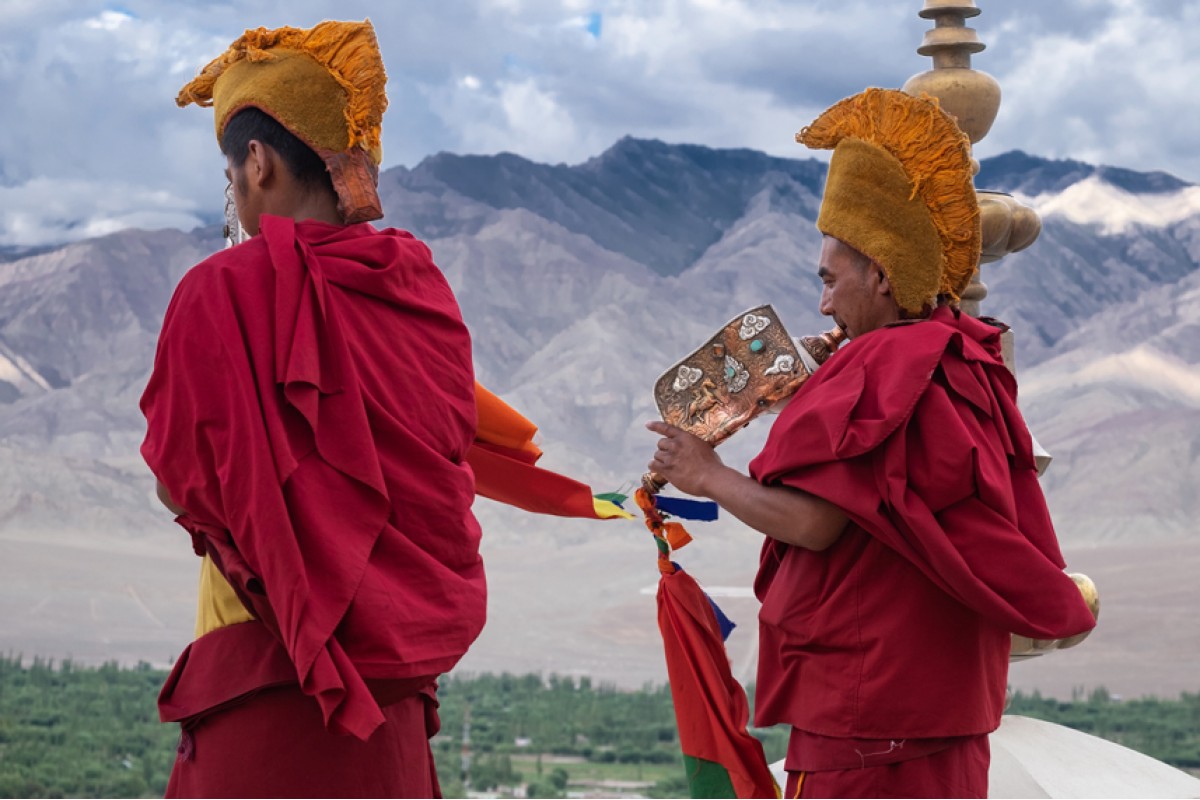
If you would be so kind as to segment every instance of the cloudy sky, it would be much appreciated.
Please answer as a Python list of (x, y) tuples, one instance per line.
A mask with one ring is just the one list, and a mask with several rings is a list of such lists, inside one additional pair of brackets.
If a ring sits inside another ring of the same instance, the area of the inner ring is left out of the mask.
[[(385, 166), (413, 165), (434, 152), (485, 153), (512, 151), (537, 161), (577, 163), (601, 152), (624, 134), (721, 147), (750, 147), (785, 156), (808, 157), (791, 137), (830, 103), (869, 85), (898, 86), (931, 63), (914, 52), (929, 24), (916, 16), (922, 0), (353, 0), (225, 0), (0, 0), (0, 246), (39, 245), (98, 235), (127, 226), (188, 228), (220, 211), (224, 183), (209, 110), (174, 107), (176, 90), (248, 26), (309, 26), (327, 17), (373, 19), (384, 51), (391, 103), (384, 127)], [(973, 65), (998, 77), (1005, 97), (996, 126), (976, 150), (980, 158), (1017, 148), (1036, 154), (1166, 172), (1200, 183), (1200, 60), (1197, 56), (1200, 0), (977, 0), (983, 14), (971, 22), (988, 46)]]

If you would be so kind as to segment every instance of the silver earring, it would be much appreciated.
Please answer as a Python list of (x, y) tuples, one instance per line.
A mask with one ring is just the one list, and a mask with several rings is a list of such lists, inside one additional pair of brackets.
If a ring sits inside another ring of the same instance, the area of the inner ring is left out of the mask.
[(225, 223), (223, 230), (223, 235), (230, 247), (245, 241), (245, 232), (240, 223), (235, 199), (231, 181), (225, 188), (225, 205), (224, 209)]

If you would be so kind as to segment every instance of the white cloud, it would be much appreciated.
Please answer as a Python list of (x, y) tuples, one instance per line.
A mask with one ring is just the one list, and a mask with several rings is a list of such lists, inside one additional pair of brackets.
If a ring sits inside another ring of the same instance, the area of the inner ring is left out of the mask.
[(84, 26), (91, 29), (109, 31), (115, 31), (124, 25), (132, 21), (133, 17), (126, 12), (113, 10), (105, 10), (98, 15), (84, 21)]
[(1076, 223), (1097, 225), (1105, 234), (1122, 233), (1137, 225), (1161, 227), (1175, 223), (1200, 213), (1200, 186), (1189, 186), (1174, 192), (1162, 194), (1133, 194), (1104, 181), (1098, 176), (1092, 176), (1068, 186), (1064, 191), (1022, 198), (1043, 217), (1060, 216)]
[[(929, 23), (916, 17), (920, 2), (888, 3), (869, 0), (448, 0), (433, 4), (343, 0), (335, 11), (341, 18), (372, 18), (383, 46), (392, 104), (384, 125), (385, 166), (415, 163), (432, 152), (515, 152), (539, 161), (583, 162), (626, 134), (722, 147), (749, 147), (798, 158), (810, 155), (791, 140), (795, 131), (831, 103), (868, 85), (897, 86), (930, 63), (914, 53)], [(0, 183), (22, 186), (37, 178), (139, 187), (140, 198), (164, 191), (201, 209), (217, 206), (222, 183), (209, 110), (174, 108), (178, 87), (248, 26), (313, 25), (331, 12), (325, 0), (289, 0), (164, 3), (147, 0), (5, 0), (0, 34), (0, 92), (7, 106), (0, 132)], [(1193, 146), (1200, 110), (1193, 97), (1200, 75), (1191, 40), (1200, 22), (1200, 1), (1007, 0), (980, 4), (985, 13), (971, 21), (989, 47), (974, 63), (999, 78), (1005, 97), (996, 126), (979, 148), (981, 157), (1018, 147), (1034, 154), (1170, 172), (1200, 180), (1200, 152)], [(55, 223), (15, 226), (9, 216), (39, 212), (9, 206), (0, 204), (0, 226), (10, 238), (15, 230), (50, 231)], [(589, 32), (598, 13), (600, 38)]]
[(155, 190), (123, 182), (49, 178), (39, 177), (17, 186), (0, 188), (0, 245), (39, 246), (100, 236), (127, 228), (174, 228), (189, 230), (203, 223), (192, 201), (163, 190)]
[(1096, 357), (1072, 368), (1068, 368), (1055, 364), (1055, 369), (1037, 368), (1022, 382), (1022, 392), (1026, 400), (1067, 387), (1073, 388), (1108, 385), (1124, 385), (1138, 389), (1154, 391), (1173, 400), (1200, 407), (1200, 370), (1175, 357), (1159, 352), (1149, 345), (1142, 344), (1126, 352)]
[(522, 142), (521, 149), (529, 148), (544, 153), (549, 160), (555, 160), (572, 155), (579, 137), (571, 113), (561, 105), (553, 93), (540, 88), (533, 79), (501, 84), (499, 101), (504, 113), (505, 127), (514, 142)]
[(1190, 2), (1167, 5), (1114, 1), (1095, 4), (1093, 27), (1084, 36), (1065, 25), (1024, 37), (1016, 29), (1004, 38), (1006, 68), (996, 73), (1006, 97), (983, 155), (1019, 148), (1045, 156), (1063, 157), (1146, 170), (1164, 170), (1191, 180), (1200, 180), (1200, 154), (1194, 146), (1195, 132), (1200, 126), (1200, 105), (1194, 101), (1195, 88), (1200, 82), (1200, 63), (1194, 57), (1196, 28), (1200, 27), (1200, 4)]
[(553, 162), (577, 160), (581, 153), (591, 153), (611, 143), (581, 132), (570, 110), (550, 91), (544, 88), (533, 78), (527, 77), (516, 80), (502, 80), (484, 91), (477, 80), (473, 86), (462, 80), (457, 91), (440, 93), (430, 98), (433, 109), (448, 120), (466, 117), (472, 119), (459, 135), (462, 148), (468, 152), (491, 154), (504, 151), (526, 154), (536, 152), (540, 160)]
[(54, 24), (38, 24), (18, 33), (0, 32), (0, 95), (5, 96), (8, 113), (0, 132), (0, 173), (8, 186), (0, 192), (0, 240), (7, 244), (34, 245), (81, 238), (127, 226), (194, 226), (209, 196), (217, 209), (222, 170), (210, 123), (204, 136), (204, 113), (197, 113), (189, 125), (172, 101), (180, 84), (228, 41), (161, 18), (143, 19), (130, 12), (98, 8), (91, 2), (60, 10)]

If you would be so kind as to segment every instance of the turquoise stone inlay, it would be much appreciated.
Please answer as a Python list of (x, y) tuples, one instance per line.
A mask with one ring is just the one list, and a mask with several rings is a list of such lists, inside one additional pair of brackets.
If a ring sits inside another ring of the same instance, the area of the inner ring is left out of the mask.
[(754, 339), (750, 344), (750, 350), (755, 353), (760, 352), (764, 349), (764, 343), (759, 339)]

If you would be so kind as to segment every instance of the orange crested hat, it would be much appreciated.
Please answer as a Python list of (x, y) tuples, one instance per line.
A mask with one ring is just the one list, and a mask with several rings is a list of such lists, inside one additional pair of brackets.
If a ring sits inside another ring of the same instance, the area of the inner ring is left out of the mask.
[(911, 315), (922, 316), (932, 309), (940, 295), (956, 304), (971, 279), (980, 257), (981, 231), (979, 209), (973, 184), (969, 139), (933, 98), (911, 96), (901, 91), (873, 88), (838, 102), (795, 136), (797, 141), (813, 149), (833, 149), (817, 227), (821, 232), (843, 241), (881, 266), (889, 278), (896, 303)]
[(378, 170), (382, 158), (381, 123), (387, 106), (385, 70), (373, 26), (367, 19), (361, 22), (325, 21), (308, 30), (289, 27), (249, 29), (180, 90), (175, 102), (182, 108), (191, 103), (214, 108), (217, 139), (221, 141), (226, 123), (237, 112), (249, 107), (261, 109), (314, 150), (324, 160), (339, 200), (339, 211), (347, 224), (382, 218), (383, 214), (377, 190)]

